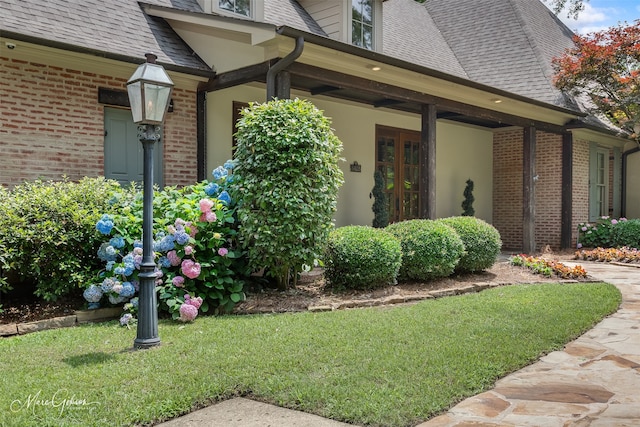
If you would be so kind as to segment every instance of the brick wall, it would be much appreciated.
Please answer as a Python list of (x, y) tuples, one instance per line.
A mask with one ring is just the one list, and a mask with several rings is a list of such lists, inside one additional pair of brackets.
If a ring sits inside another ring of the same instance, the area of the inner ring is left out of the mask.
[[(84, 176), (102, 176), (104, 172), (104, 106), (97, 101), (99, 87), (122, 90), (126, 89), (126, 80), (99, 74), (0, 57), (0, 185), (11, 187), (23, 181), (37, 178), (59, 179), (63, 174), (76, 181)], [(196, 92), (177, 88), (174, 92), (174, 113), (169, 114), (165, 125), (164, 180), (166, 185), (186, 185), (196, 181)]]
[[(523, 129), (511, 129), (506, 131), (502, 131), (494, 133), (493, 207), (493, 225), (500, 231), (503, 242), (503, 249), (517, 251), (522, 250), (523, 238)], [(562, 136), (538, 131), (536, 135), (536, 157), (535, 172), (539, 177), (535, 185), (535, 241), (537, 250), (547, 244), (554, 249), (559, 249), (561, 244), (562, 158)]]
[(572, 175), (573, 181), (572, 228), (572, 247), (576, 247), (577, 237), (577, 225), (582, 222), (587, 222), (589, 217), (589, 166), (590, 142), (583, 140), (574, 140), (573, 147), (573, 173)]

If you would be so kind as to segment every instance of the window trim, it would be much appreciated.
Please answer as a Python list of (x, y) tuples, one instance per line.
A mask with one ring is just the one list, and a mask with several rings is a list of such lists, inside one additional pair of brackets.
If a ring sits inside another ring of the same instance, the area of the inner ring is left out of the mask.
[[(372, 3), (372, 45), (371, 49), (359, 46), (363, 49), (374, 51), (382, 52), (382, 2), (379, 0), (370, 0)], [(353, 43), (353, 0), (344, 3), (347, 8), (346, 19), (343, 27), (347, 36), (345, 41), (354, 46), (358, 46)]]
[(263, 16), (263, 1), (250, 0), (249, 7), (249, 15), (245, 15), (227, 10), (228, 9), (221, 8), (219, 4), (219, 0), (212, 0), (212, 11), (221, 15), (245, 19), (257, 20), (261, 20)]

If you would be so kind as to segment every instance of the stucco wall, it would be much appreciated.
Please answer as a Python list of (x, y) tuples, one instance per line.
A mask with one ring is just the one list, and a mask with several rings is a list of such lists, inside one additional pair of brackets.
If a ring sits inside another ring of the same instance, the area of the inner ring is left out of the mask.
[[(292, 97), (297, 96), (308, 99), (332, 119), (332, 126), (343, 144), (345, 161), (340, 164), (345, 176), (345, 182), (339, 194), (336, 222), (338, 226), (353, 224), (371, 224), (373, 217), (371, 209), (373, 200), (368, 197), (373, 185), (373, 176), (375, 165), (375, 126), (380, 125), (416, 130), (420, 130), (420, 118), (416, 115), (398, 113), (353, 103), (341, 103), (321, 97), (310, 97), (303, 93), (292, 93)], [(490, 222), (492, 217), (492, 161), (492, 132), (486, 130), (439, 121), (437, 125), (436, 172), (436, 213), (438, 217), (460, 215), (466, 179), (472, 178), (476, 187), (474, 191), (476, 216)], [(263, 102), (265, 97), (264, 88), (244, 86), (209, 93), (207, 97), (207, 110), (209, 127), (207, 131), (208, 151), (207, 163), (209, 171), (221, 164), (231, 156), (233, 101), (247, 102), (254, 101)], [(349, 165), (356, 160), (362, 167), (360, 173), (350, 172)]]
[[(126, 91), (126, 79), (75, 69), (0, 57), (0, 184), (10, 187), (23, 181), (39, 178), (60, 180), (63, 174), (73, 181), (86, 176), (94, 177), (104, 175), (104, 105), (98, 103), (98, 91), (100, 87)], [(168, 114), (164, 129), (164, 181), (166, 185), (187, 185), (196, 181), (196, 95), (194, 91), (176, 87), (172, 96), (174, 103), (174, 112)], [(131, 73), (135, 68), (131, 64)]]

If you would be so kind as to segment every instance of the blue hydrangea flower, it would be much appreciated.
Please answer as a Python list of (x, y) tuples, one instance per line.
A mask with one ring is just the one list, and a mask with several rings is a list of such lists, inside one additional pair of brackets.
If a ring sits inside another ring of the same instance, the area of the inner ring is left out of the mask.
[(169, 259), (165, 256), (161, 256), (158, 261), (158, 262), (161, 267), (167, 268), (171, 267), (171, 263)]
[(103, 293), (100, 287), (99, 287), (94, 284), (92, 284), (83, 292), (83, 296), (87, 301), (91, 303), (95, 303), (99, 302), (103, 295)]
[(121, 275), (123, 275), (125, 272), (125, 268), (121, 266), (119, 266), (114, 269), (114, 274)]
[(111, 271), (113, 269), (115, 262), (116, 261), (108, 261), (105, 268), (107, 271)]
[[(170, 234), (165, 236), (163, 232), (160, 240), (154, 243), (154, 250), (158, 252), (167, 252), (174, 249), (175, 245), (174, 243), (175, 239), (173, 235)], [(158, 233), (159, 236), (162, 233)]]
[(212, 174), (215, 180), (218, 180), (226, 177), (228, 173), (227, 169), (221, 166), (218, 166), (217, 168), (213, 170)]
[(136, 307), (137, 309), (139, 301), (138, 297), (134, 297), (129, 301), (135, 309)]
[(229, 174), (226, 178), (226, 182), (230, 184), (234, 182), (235, 180), (235, 175)]
[(234, 169), (236, 166), (236, 161), (230, 159), (225, 162), (223, 166), (225, 169), (230, 170)]
[(125, 265), (126, 266), (134, 266), (135, 262), (134, 256), (131, 252), (123, 257), (122, 261)]
[(110, 277), (104, 279), (101, 285), (101, 289), (103, 293), (107, 293), (111, 292), (112, 289), (115, 284), (119, 283), (119, 282)]
[(127, 298), (132, 297), (135, 293), (135, 289), (133, 285), (129, 282), (124, 282), (122, 285), (122, 289), (119, 296)]
[(104, 214), (101, 218), (96, 224), (96, 229), (101, 233), (105, 235), (106, 235), (110, 234), (113, 227), (114, 226), (113, 219), (110, 215), (106, 214)]
[(135, 266), (133, 265), (126, 265), (124, 272), (124, 276), (131, 276), (131, 273), (132, 275), (135, 269)]
[(204, 190), (207, 195), (211, 197), (215, 197), (219, 191), (220, 187), (217, 183), (211, 182), (207, 186), (206, 185)]
[(111, 246), (107, 243), (103, 243), (99, 248), (97, 254), (99, 259), (106, 262), (111, 261), (115, 261), (115, 260), (117, 256), (117, 251)]
[(120, 304), (120, 303), (124, 302), (126, 298), (125, 298), (120, 295), (116, 296), (112, 294), (110, 294), (109, 297), (109, 302), (114, 305)]
[(128, 326), (130, 322), (131, 322), (133, 318), (132, 314), (128, 313), (125, 313), (120, 319), (119, 321), (121, 326)]
[(231, 198), (227, 191), (222, 191), (218, 197), (218, 199), (226, 205), (228, 205), (230, 202), (231, 204)]
[(124, 239), (120, 236), (118, 236), (111, 238), (109, 241), (109, 245), (117, 249), (120, 249), (124, 247), (125, 243)]
[(183, 232), (177, 232), (174, 236), (176, 242), (181, 245), (186, 245), (184, 244), (188, 243), (190, 236), (186, 232), (182, 231)]
[(142, 248), (143, 246), (143, 242), (139, 240), (135, 240), (137, 241), (134, 241), (133, 246), (135, 248)]
[(100, 304), (99, 302), (95, 302), (93, 303), (89, 303), (87, 307), (90, 310), (94, 310), (100, 308)]

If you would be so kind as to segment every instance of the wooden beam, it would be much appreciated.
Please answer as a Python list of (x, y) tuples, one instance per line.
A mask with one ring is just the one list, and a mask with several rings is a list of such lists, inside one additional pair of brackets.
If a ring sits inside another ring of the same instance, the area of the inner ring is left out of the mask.
[(523, 253), (533, 254), (536, 250), (535, 233), (535, 193), (534, 188), (536, 179), (535, 172), (536, 127), (525, 127), (523, 134)]
[(568, 249), (572, 247), (572, 234), (573, 230), (572, 217), (573, 185), (572, 175), (573, 175), (573, 133), (564, 133), (562, 136), (562, 172), (561, 221), (561, 249)]
[(432, 104), (423, 104), (421, 116), (420, 161), (420, 210), (419, 214), (420, 218), (432, 219), (436, 219), (436, 123), (437, 113), (436, 106)]
[(318, 95), (322, 94), (339, 90), (339, 88), (335, 86), (329, 85), (320, 85), (322, 86), (315, 87), (310, 89), (311, 96), (312, 95)]
[(373, 102), (375, 103), (372, 105), (376, 108), (391, 106), (395, 105), (400, 104), (403, 102), (401, 101), (392, 99), (388, 99), (386, 98), (381, 100)]
[(287, 68), (293, 76), (301, 76), (329, 85), (345, 89), (351, 89), (376, 95), (384, 98), (393, 99), (403, 102), (418, 104), (435, 104), (439, 110), (444, 110), (469, 116), (522, 127), (534, 127), (540, 130), (555, 133), (563, 133), (565, 130), (563, 126), (538, 121), (475, 106), (392, 85), (330, 70), (301, 63), (295, 62)]
[(256, 81), (266, 81), (266, 73), (277, 60), (278, 59), (273, 59), (261, 63), (248, 66), (238, 69), (218, 74), (211, 80), (201, 85), (197, 89), (208, 92), (244, 84)]

